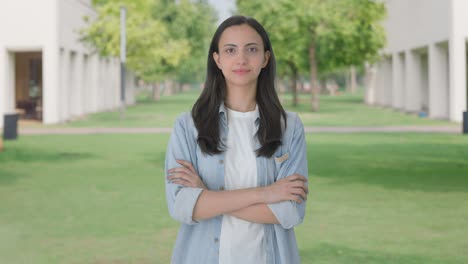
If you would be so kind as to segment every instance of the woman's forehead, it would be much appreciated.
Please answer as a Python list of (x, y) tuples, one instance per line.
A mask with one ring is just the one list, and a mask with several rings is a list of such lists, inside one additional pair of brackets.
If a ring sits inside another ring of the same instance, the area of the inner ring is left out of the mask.
[(263, 42), (261, 37), (255, 29), (246, 24), (237, 25), (226, 28), (221, 35), (218, 45), (221, 47), (225, 45), (245, 46), (248, 45), (257, 44), (263, 46)]

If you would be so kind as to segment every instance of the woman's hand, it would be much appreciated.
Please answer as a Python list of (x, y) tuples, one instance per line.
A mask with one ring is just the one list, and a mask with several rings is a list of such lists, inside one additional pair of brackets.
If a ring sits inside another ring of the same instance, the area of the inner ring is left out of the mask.
[(276, 203), (284, 201), (294, 201), (298, 203), (302, 203), (302, 199), (307, 200), (308, 188), (306, 184), (308, 179), (303, 176), (298, 174), (293, 174), (282, 179), (268, 186), (264, 187), (263, 194), (264, 200), (265, 198), (265, 203)]
[(169, 169), (168, 172), (169, 176), (166, 178), (173, 183), (182, 185), (186, 187), (191, 187), (198, 188), (207, 189), (207, 188), (199, 176), (191, 163), (187, 161), (181, 160), (177, 160), (175, 161), (183, 166), (183, 167)]

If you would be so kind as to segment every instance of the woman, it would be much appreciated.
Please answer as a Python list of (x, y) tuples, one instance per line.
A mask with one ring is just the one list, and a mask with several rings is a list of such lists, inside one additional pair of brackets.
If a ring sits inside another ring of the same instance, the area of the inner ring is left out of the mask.
[(305, 200), (308, 192), (306, 146), (303, 126), (297, 114), (285, 112), (280, 103), (274, 87), (275, 69), (275, 59), (269, 38), (263, 27), (254, 19), (241, 16), (233, 16), (222, 23), (214, 34), (208, 54), (207, 77), (204, 90), (194, 105), (191, 113), (182, 114), (177, 120), (167, 149), (165, 167), (167, 172), (166, 195), (171, 216), (182, 223), (173, 252), (172, 263), (300, 263), (293, 227), (303, 222), (305, 208)]

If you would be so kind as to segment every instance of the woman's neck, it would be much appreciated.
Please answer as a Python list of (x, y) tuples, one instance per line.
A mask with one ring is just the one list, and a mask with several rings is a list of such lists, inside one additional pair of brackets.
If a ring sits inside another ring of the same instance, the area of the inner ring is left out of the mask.
[(254, 111), (256, 106), (256, 92), (255, 88), (251, 89), (233, 88), (229, 89), (228, 87), (227, 91), (227, 95), (225, 99), (225, 105), (229, 108), (235, 111), (241, 112), (245, 112)]

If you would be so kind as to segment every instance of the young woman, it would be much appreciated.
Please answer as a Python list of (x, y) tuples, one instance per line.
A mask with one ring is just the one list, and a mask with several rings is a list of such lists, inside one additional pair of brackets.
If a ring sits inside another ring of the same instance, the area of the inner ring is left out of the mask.
[(173, 252), (172, 263), (253, 263), (257, 264), (300, 263), (293, 227), (304, 221), (305, 201), (308, 192), (307, 181), (308, 170), (303, 126), (297, 114), (285, 112), (280, 103), (274, 87), (275, 71), (275, 59), (269, 38), (263, 27), (254, 19), (241, 16), (233, 16), (222, 23), (215, 33), (209, 49), (206, 81), (204, 89), (190, 113), (182, 114), (177, 120), (167, 149), (165, 167), (167, 172), (166, 194), (170, 215), (182, 223)]

